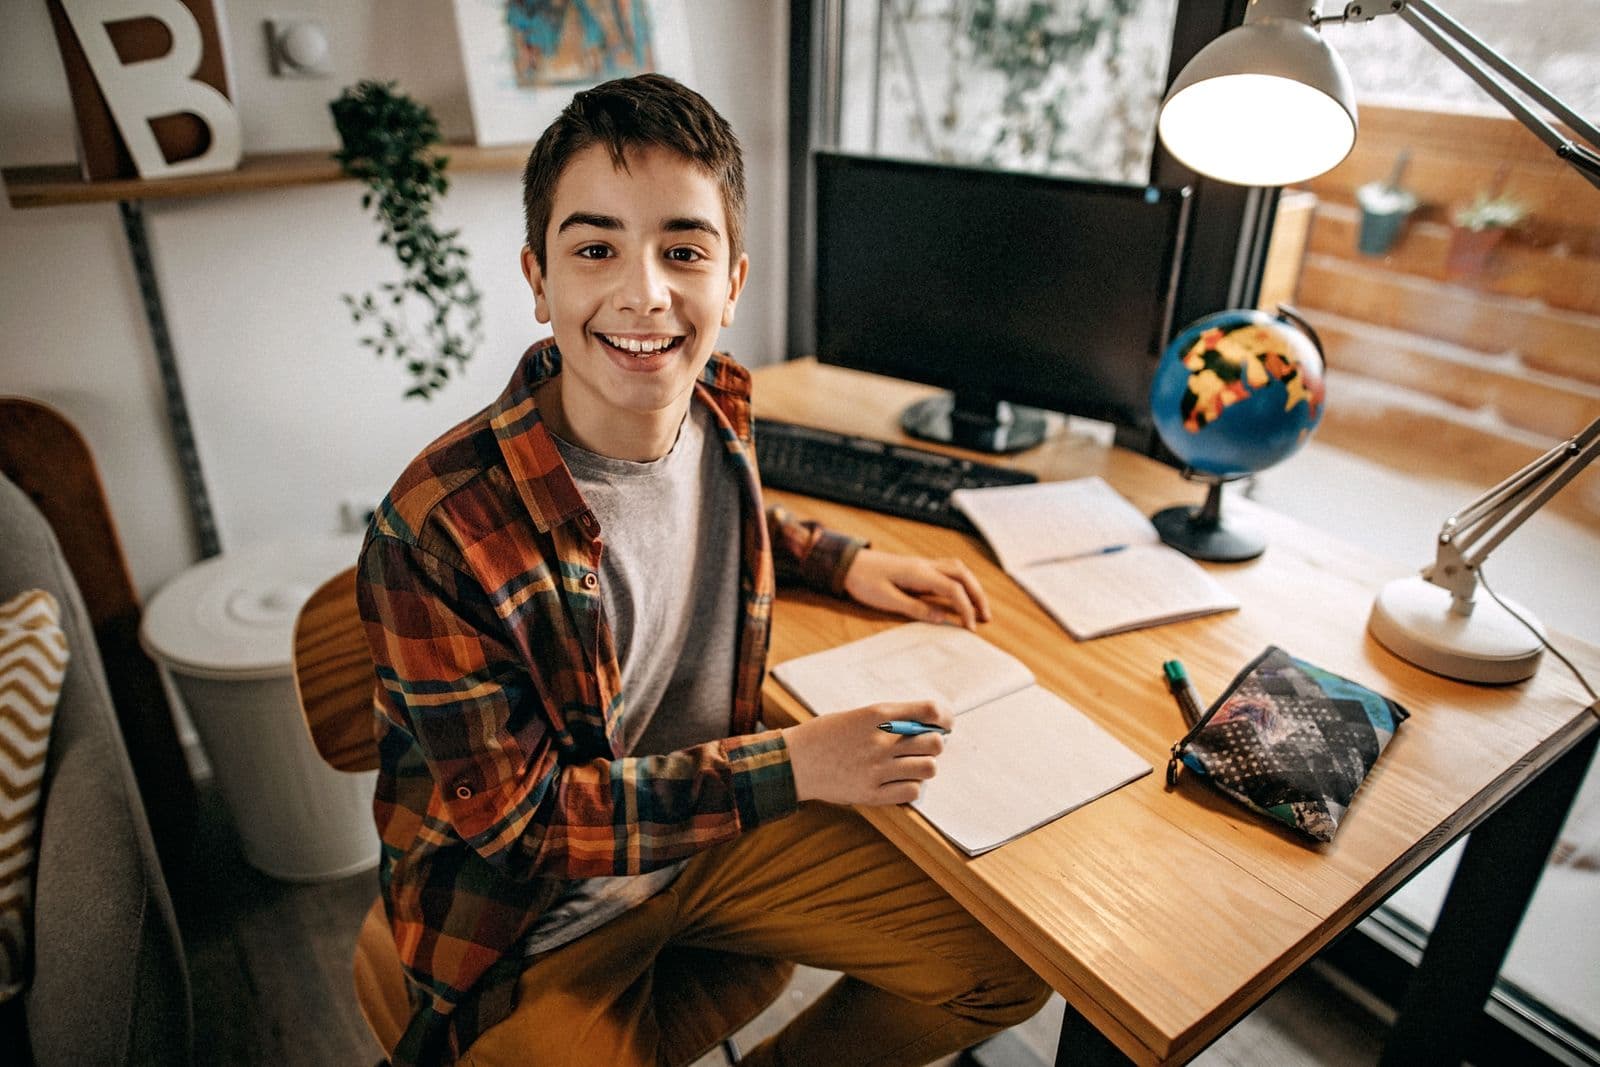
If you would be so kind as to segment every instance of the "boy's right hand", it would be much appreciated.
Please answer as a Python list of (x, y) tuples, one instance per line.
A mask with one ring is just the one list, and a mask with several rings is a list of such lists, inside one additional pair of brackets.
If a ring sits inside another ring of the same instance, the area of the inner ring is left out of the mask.
[(887, 805), (909, 803), (919, 798), (922, 782), (934, 776), (936, 758), (944, 748), (944, 736), (934, 733), (902, 737), (877, 729), (880, 723), (891, 720), (913, 720), (952, 729), (952, 715), (930, 700), (873, 704), (848, 711), (822, 715), (782, 731), (791, 761), (798, 799), (857, 805)]

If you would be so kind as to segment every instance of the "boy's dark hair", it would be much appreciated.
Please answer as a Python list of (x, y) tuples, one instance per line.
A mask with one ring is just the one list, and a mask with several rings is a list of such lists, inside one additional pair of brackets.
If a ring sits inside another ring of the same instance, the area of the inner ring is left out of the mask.
[(731, 267), (741, 256), (746, 193), (741, 147), (732, 129), (704, 97), (668, 76), (651, 73), (606, 82), (576, 95), (558, 118), (545, 130), (530, 153), (523, 175), (526, 239), (542, 272), (547, 267), (545, 238), (552, 210), (555, 189), (561, 174), (573, 156), (598, 143), (606, 147), (615, 166), (625, 168), (625, 149), (655, 146), (672, 150), (705, 170), (719, 185), (726, 214)]

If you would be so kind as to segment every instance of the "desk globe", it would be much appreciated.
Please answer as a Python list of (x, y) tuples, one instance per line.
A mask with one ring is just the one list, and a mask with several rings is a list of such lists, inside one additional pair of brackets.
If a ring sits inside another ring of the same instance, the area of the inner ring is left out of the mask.
[(1215, 561), (1241, 561), (1260, 555), (1266, 543), (1257, 533), (1224, 523), (1221, 513), (1222, 484), (1259, 472), (1289, 457), (1307, 441), (1321, 419), (1325, 397), (1323, 348), (1314, 330), (1293, 309), (1280, 305), (1275, 315), (1252, 309), (1225, 310), (1203, 317), (1185, 328), (1165, 349), (1150, 390), (1153, 419), (1162, 442), (1184, 463), (1184, 476), (1210, 485), (1202, 507), (1177, 506), (1159, 511), (1152, 519), (1164, 541), (1193, 557)]

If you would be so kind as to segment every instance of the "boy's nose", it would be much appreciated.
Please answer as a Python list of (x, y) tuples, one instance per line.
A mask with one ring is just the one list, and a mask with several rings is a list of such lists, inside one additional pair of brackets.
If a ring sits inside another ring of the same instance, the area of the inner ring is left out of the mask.
[(670, 306), (670, 294), (665, 269), (651, 257), (640, 257), (622, 273), (615, 295), (617, 309), (641, 313), (664, 310)]

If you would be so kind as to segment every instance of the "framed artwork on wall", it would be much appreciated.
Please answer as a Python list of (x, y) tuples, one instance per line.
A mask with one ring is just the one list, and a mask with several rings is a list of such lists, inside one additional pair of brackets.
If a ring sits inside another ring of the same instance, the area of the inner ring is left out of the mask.
[(477, 144), (486, 145), (531, 142), (581, 88), (615, 78), (654, 70), (693, 83), (693, 64), (681, 0), (453, 0)]

